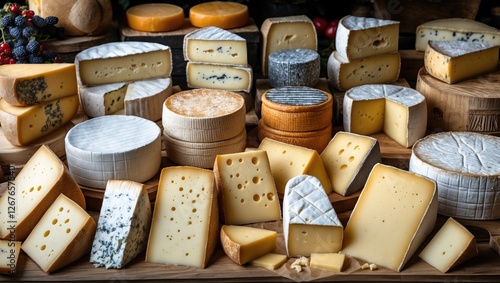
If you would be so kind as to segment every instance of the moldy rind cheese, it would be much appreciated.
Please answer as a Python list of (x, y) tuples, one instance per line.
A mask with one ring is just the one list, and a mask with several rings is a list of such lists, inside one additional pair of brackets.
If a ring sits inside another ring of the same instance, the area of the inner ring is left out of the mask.
[(237, 2), (227, 1), (208, 1), (192, 6), (189, 10), (189, 19), (192, 25), (199, 28), (211, 26), (215, 26), (224, 29), (231, 29), (246, 26), (249, 20), (249, 14), (248, 7), (245, 5)]
[(128, 8), (125, 12), (127, 23), (129, 27), (135, 30), (147, 32), (165, 32), (180, 29), (185, 22), (184, 11), (181, 7), (173, 4), (161, 3), (148, 3), (146, 4), (141, 4)]
[(274, 52), (269, 54), (268, 73), (269, 83), (271, 87), (302, 86), (314, 87), (318, 83), (320, 75), (321, 65), (320, 57), (318, 52), (314, 50), (301, 48), (294, 49), (287, 49)]

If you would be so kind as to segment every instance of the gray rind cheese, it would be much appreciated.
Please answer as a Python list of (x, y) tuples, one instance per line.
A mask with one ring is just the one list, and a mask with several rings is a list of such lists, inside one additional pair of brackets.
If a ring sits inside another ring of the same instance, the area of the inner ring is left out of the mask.
[(299, 49), (287, 49), (274, 52), (269, 55), (268, 72), (269, 84), (273, 87), (296, 86), (305, 86), (314, 87), (317, 83), (319, 79), (321, 66), (319, 53), (314, 50), (297, 48)]

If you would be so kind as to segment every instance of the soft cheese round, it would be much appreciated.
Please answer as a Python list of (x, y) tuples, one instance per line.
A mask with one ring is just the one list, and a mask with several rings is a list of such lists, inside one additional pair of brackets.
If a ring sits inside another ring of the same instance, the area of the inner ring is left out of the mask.
[(315, 50), (303, 48), (296, 48), (294, 49), (287, 49), (274, 52), (269, 55), (268, 72), (269, 84), (273, 87), (296, 86), (305, 86), (314, 87), (319, 81), (321, 65), (319, 53)]
[(408, 170), (428, 177), (436, 181), (438, 189), (439, 213), (448, 216), (466, 219), (479, 220), (491, 220), (500, 218), (500, 160), (500, 137), (471, 132), (442, 132), (429, 135), (416, 142), (413, 147)]

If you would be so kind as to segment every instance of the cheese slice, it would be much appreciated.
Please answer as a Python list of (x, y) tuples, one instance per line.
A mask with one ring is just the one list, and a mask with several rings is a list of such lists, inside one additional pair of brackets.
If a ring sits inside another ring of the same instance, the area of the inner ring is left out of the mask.
[(319, 53), (315, 50), (302, 48), (297, 48), (295, 49), (290, 49), (280, 50), (269, 54), (268, 74), (269, 84), (271, 87), (302, 86), (314, 87), (319, 81), (321, 68), (321, 62)]
[(342, 247), (343, 235), (344, 229), (319, 179), (310, 175), (299, 175), (290, 179), (286, 184), (283, 202), (283, 232), (286, 249), (289, 257), (306, 256), (311, 256), (311, 253), (334, 253), (340, 251)]
[(11, 105), (4, 99), (0, 100), (0, 123), (6, 139), (12, 144), (16, 146), (26, 146), (68, 124), (78, 111), (79, 105), (78, 95), (75, 93), (73, 95), (31, 106), (15, 106)]
[(189, 88), (200, 88), (219, 89), (231, 91), (241, 91), (250, 92), (253, 80), (253, 71), (250, 65), (244, 66), (228, 64), (193, 62), (187, 62), (186, 68), (187, 84)]
[(224, 252), (231, 260), (240, 265), (243, 265), (261, 257), (275, 250), (277, 243), (277, 233), (276, 231), (248, 226), (230, 225), (222, 225), (220, 233), (220, 239), (222, 246)]
[(281, 210), (278, 195), (266, 151), (256, 150), (255, 151), (241, 152), (217, 155), (214, 164), (213, 169), (220, 199), (224, 224), (237, 225), (260, 222), (281, 220)]
[(425, 97), (417, 91), (408, 87), (385, 84), (369, 84), (352, 88), (345, 93), (343, 104), (343, 124), (345, 131), (364, 135), (368, 135), (383, 132), (392, 139), (402, 146), (409, 148), (419, 139), (425, 136), (427, 124), (427, 106)]
[(337, 272), (341, 272), (343, 268), (345, 260), (345, 254), (339, 253), (312, 253), (311, 256), (310, 262), (310, 266), (313, 267), (327, 269), (332, 270)]
[(476, 242), (475, 236), (470, 232), (464, 226), (454, 219), (450, 217), (432, 238), (430, 241), (419, 254), (420, 258), (440, 271), (445, 273), (457, 266), (477, 256), (478, 256), (478, 248)]
[(147, 32), (164, 32), (176, 30), (182, 27), (185, 21), (184, 14), (184, 10), (179, 6), (173, 4), (161, 3), (148, 3), (146, 4), (139, 4), (128, 8), (125, 12), (126, 21), (129, 27), (135, 30)]
[(246, 39), (234, 33), (215, 26), (208, 26), (208, 27), (197, 29), (186, 34), (183, 41), (183, 56), (185, 61), (215, 63), (230, 64), (246, 66), (248, 65), (248, 57)]
[(54, 272), (74, 262), (90, 252), (92, 244), (92, 240), (96, 231), (96, 224), (94, 220), (85, 210), (63, 194), (60, 194), (57, 198), (51, 205), (26, 239), (22, 245), (22, 249), (44, 272), (49, 273)]
[(246, 26), (249, 20), (249, 11), (247, 6), (238, 2), (226, 1), (209, 1), (194, 5), (189, 10), (189, 20), (193, 26), (203, 28), (201, 27), (215, 26), (224, 29), (231, 29)]
[(251, 261), (250, 260), (250, 265), (262, 267), (271, 270), (275, 270), (277, 269), (285, 263), (288, 259), (288, 256), (271, 252), (262, 256)]
[(381, 162), (381, 157), (380, 146), (378, 140), (372, 137), (342, 131), (338, 131), (320, 155), (332, 185), (332, 190), (336, 193), (345, 196), (349, 195), (363, 188), (366, 180), (374, 165)]
[(206, 267), (218, 243), (219, 231), (217, 195), (213, 171), (189, 166), (170, 166), (162, 169), (160, 177), (146, 253), (146, 262), (155, 263), (187, 265), (202, 268)]
[(21, 241), (5, 240), (0, 240), (0, 274), (8, 274), (13, 275), (18, 271), (17, 266), (18, 261), (19, 263), (19, 259), (21, 248)]
[(318, 50), (318, 40), (316, 30), (311, 19), (305, 15), (298, 15), (294, 16), (288, 16), (267, 18), (263, 22), (260, 29), (262, 41), (261, 60), (261, 67), (263, 75), (268, 75), (268, 61), (269, 55), (277, 51), (288, 49), (304, 48), (316, 51)]
[(114, 42), (106, 43), (85, 49), (76, 54), (75, 59), (76, 72), (79, 85), (90, 86), (121, 82), (148, 79), (160, 77), (170, 77), (172, 70), (172, 56), (170, 47), (159, 43), (127, 41), (128, 42)]
[(152, 211), (148, 193), (144, 184), (125, 180), (109, 180), (105, 190), (98, 220), (96, 233), (94, 237), (90, 254), (90, 263), (97, 267), (114, 268), (118, 269), (122, 268), (144, 251), (146, 247), (151, 221)]
[(429, 40), (441, 41), (454, 40), (487, 44), (500, 45), (500, 30), (479, 21), (462, 18), (445, 18), (426, 22), (416, 27), (416, 42), (415, 47), (417, 51), (425, 51)]
[(453, 84), (485, 74), (495, 71), (497, 68), (499, 60), (499, 53), (500, 45), (496, 45), (462, 41), (439, 41), (429, 40), (424, 57), (424, 65), (427, 72), (434, 77), (449, 84)]
[(372, 263), (395, 271), (400, 272), (433, 229), (437, 218), (437, 189), (434, 181), (418, 174), (379, 163), (374, 166), (369, 176), (349, 219), (344, 231), (344, 240), (341, 252), (366, 262)]
[(59, 99), (67, 96), (71, 96), (77, 93), (77, 83), (75, 69), (75, 65), (71, 63), (56, 63), (52, 64), (8, 64), (0, 66), (0, 96), (7, 102), (12, 105), (21, 106), (33, 105)]

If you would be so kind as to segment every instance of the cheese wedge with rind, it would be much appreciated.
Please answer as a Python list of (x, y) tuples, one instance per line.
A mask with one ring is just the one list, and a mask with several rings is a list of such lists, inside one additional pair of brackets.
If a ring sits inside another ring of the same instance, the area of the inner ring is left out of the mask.
[(269, 253), (276, 249), (277, 243), (277, 233), (276, 231), (248, 226), (230, 225), (222, 225), (220, 232), (220, 239), (224, 253), (233, 261), (239, 265), (243, 265)]

